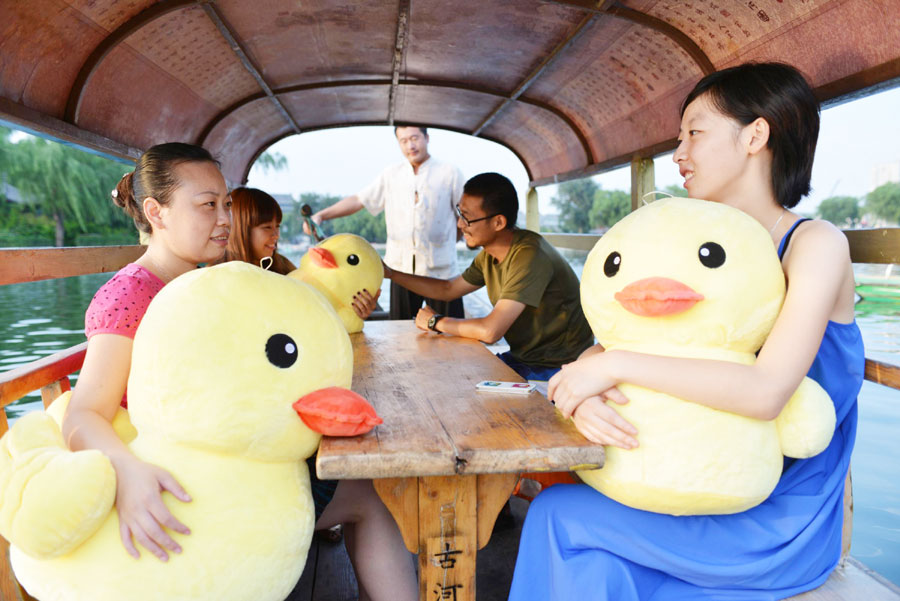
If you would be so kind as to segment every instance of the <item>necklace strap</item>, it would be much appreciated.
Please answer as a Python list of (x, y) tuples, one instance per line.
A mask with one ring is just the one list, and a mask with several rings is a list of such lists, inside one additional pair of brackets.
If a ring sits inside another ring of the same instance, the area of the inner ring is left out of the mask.
[(784, 207), (779, 217), (773, 225), (771, 229), (769, 231), (770, 236), (773, 235), (775, 230), (783, 218), (786, 213), (786, 209)]

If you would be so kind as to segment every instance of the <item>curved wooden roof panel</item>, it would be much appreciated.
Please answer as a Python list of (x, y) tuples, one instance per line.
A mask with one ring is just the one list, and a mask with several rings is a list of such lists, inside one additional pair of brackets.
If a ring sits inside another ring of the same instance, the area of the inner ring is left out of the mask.
[[(250, 165), (267, 146), (272, 144), (271, 140), (278, 140), (294, 133), (294, 130), (267, 97), (250, 103), (230, 113), (205, 139), (203, 144), (221, 163), (223, 174), (228, 181), (233, 183), (245, 181)], [(268, 138), (262, 141), (258, 139), (260, 131), (268, 132)]]
[(395, 2), (362, 2), (346, 0), (309, 0), (289, 2), (278, 0), (249, 1), (245, 0), (219, 0), (214, 3), (223, 19), (260, 68), (263, 77), (271, 87), (277, 89), (326, 81), (390, 78), (398, 12)]
[(673, 148), (681, 98), (704, 73), (748, 60), (781, 60), (797, 65), (809, 78), (824, 101), (876, 86), (894, 85), (900, 77), (900, 1), (884, 0), (400, 0), (381, 2), (318, 0), (31, 0), (0, 2), (0, 119), (119, 157), (134, 157), (151, 144), (171, 140), (201, 143), (222, 158), (225, 175), (233, 184), (242, 181), (259, 152), (285, 136), (328, 127), (416, 122), (468, 133), (503, 143), (519, 156), (535, 185), (588, 175), (627, 161), (634, 155), (647, 156)]
[(465, 85), (510, 91), (526, 78), (539, 60), (553, 51), (555, 45), (572, 31), (585, 16), (580, 11), (552, 3), (514, 0), (492, 0), (488, 2), (455, 2), (444, 0), (411, 0), (409, 42), (401, 73), (411, 78), (439, 79)]

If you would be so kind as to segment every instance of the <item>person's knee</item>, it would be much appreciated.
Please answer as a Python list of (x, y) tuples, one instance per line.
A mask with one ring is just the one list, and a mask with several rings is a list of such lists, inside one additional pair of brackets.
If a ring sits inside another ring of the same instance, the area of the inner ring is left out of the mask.
[(345, 480), (339, 484), (340, 497), (336, 493), (335, 498), (341, 505), (342, 513), (345, 517), (344, 522), (357, 523), (382, 515), (388, 511), (375, 490), (371, 480)]
[(562, 486), (552, 486), (543, 490), (530, 502), (526, 516), (526, 525), (530, 522), (536, 522), (545, 523), (551, 519), (560, 503), (559, 493)]

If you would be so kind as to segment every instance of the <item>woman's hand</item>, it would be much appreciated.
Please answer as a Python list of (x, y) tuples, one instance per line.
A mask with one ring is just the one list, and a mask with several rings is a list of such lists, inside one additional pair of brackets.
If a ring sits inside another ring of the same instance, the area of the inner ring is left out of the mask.
[(589, 397), (603, 395), (611, 400), (624, 404), (627, 400), (615, 386), (619, 383), (610, 373), (613, 352), (596, 352), (581, 358), (570, 364), (563, 365), (561, 370), (550, 379), (548, 389), (548, 397), (566, 418), (572, 417), (579, 405)]
[(122, 542), (127, 552), (135, 558), (140, 556), (132, 537), (162, 561), (168, 561), (166, 549), (179, 554), (182, 549), (162, 527), (184, 534), (190, 534), (190, 530), (173, 516), (162, 500), (161, 493), (166, 489), (182, 502), (190, 502), (191, 498), (175, 479), (164, 469), (142, 461), (132, 456), (122, 458), (116, 467), (117, 483), (117, 492), (116, 501)]
[[(577, 429), (587, 438), (593, 442), (605, 445), (611, 445), (626, 449), (636, 448), (638, 444), (636, 439), (637, 431), (633, 426), (620, 416), (618, 412), (607, 404), (601, 396), (591, 396), (579, 404), (573, 415), (573, 421)], [(626, 398), (620, 392), (618, 397), (609, 399), (621, 405), (628, 403)]]
[(380, 288), (373, 297), (368, 290), (364, 289), (355, 294), (351, 303), (352, 308), (358, 317), (363, 320), (367, 319), (375, 309), (377, 305), (377, 301), (381, 293)]

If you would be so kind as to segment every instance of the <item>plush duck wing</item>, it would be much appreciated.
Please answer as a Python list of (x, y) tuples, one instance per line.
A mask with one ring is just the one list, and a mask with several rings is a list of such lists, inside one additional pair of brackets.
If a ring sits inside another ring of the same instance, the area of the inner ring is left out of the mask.
[(798, 389), (792, 396), (775, 421), (783, 455), (794, 458), (809, 458), (821, 452), (828, 446), (834, 433), (836, 418), (833, 402), (821, 386), (810, 378), (804, 377)]
[(107, 457), (97, 450), (71, 452), (66, 448), (60, 430), (53, 418), (44, 412), (35, 412), (22, 416), (0, 441), (0, 534), (25, 553), (37, 558), (51, 558), (67, 554), (91, 536), (106, 518), (114, 504), (116, 489), (115, 472)]

